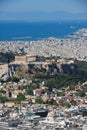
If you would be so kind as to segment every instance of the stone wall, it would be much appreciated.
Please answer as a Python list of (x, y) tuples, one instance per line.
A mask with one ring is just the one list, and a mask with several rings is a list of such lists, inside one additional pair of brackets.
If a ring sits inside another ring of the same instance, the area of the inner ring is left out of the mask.
[(26, 56), (15, 56), (15, 62), (24, 63), (26, 63)]
[(33, 56), (27, 55), (25, 56), (15, 56), (15, 62), (22, 63), (27, 63), (32, 62), (37, 60), (37, 56)]

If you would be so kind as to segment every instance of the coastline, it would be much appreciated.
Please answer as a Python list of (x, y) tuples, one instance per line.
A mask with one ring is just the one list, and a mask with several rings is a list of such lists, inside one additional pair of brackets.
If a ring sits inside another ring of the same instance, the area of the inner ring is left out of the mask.
[(38, 55), (48, 57), (52, 55), (53, 56), (58, 56), (62, 58), (70, 58), (79, 60), (83, 61), (87, 61), (87, 29), (84, 28), (80, 30), (75, 33), (74, 33), (73, 37), (71, 34), (72, 37), (64, 39), (65, 38), (61, 39), (63, 38), (56, 39), (58, 38), (51, 38), (53, 37), (46, 39), (34, 41), (4, 41), (0, 42), (0, 52), (10, 52), (16, 54), (21, 54)]
[(34, 41), (39, 40), (46, 39), (50, 37), (59, 38), (66, 38), (68, 34), (69, 35), (72, 34), (80, 29), (85, 28), (87, 28), (87, 22), (85, 21), (67, 21), (65, 22), (61, 21), (59, 22), (30, 22), (32, 23), (28, 22), (0, 22), (0, 41), (20, 41), (18, 40), (23, 41)]

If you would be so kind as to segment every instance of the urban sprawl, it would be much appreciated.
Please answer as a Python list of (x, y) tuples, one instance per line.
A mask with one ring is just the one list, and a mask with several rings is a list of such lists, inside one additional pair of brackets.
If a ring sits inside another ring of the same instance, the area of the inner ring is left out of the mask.
[(87, 72), (87, 29), (82, 29), (70, 35), (69, 34), (68, 38), (61, 39), (55, 38), (49, 38), (41, 40), (33, 41), (0, 41), (0, 54), (5, 54), (10, 53), (14, 55), (14, 57), (10, 62), (9, 56), (7, 61), (0, 59), (0, 130), (87, 130)]

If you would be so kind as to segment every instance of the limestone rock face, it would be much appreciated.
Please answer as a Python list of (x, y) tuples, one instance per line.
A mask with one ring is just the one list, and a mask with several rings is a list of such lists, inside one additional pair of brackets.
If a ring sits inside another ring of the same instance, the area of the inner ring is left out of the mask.
[(67, 73), (72, 73), (77, 71), (78, 69), (76, 64), (62, 64), (61, 67), (60, 72)]
[(56, 63), (54, 64), (55, 63), (51, 64), (47, 64), (45, 65), (39, 64), (19, 64), (21, 65), (17, 64), (13, 64), (9, 65), (8, 73), (10, 77), (15, 76), (23, 78), (28, 78), (30, 74), (34, 74), (38, 72), (36, 71), (40, 71), (40, 70), (44, 72), (49, 72), (51, 74), (58, 73), (62, 73), (60, 72), (65, 73), (72, 73), (77, 71), (78, 69), (77, 65), (75, 64), (61, 64), (59, 68)]
[(8, 71), (9, 73), (8, 68), (8, 64), (6, 64), (2, 65), (4, 64), (0, 65), (0, 78), (5, 79), (9, 78), (8, 77)]
[(28, 65), (26, 64), (9, 64), (9, 71), (8, 72), (10, 77), (15, 76), (21, 78), (28, 78), (29, 74), (28, 76)]
[(0, 78), (5, 78), (5, 79), (10, 77), (15, 76), (19, 78), (29, 78), (29, 76), (37, 74), (37, 73), (39, 74), (43, 73), (42, 74), (48, 73), (50, 74), (59, 73), (63, 72), (61, 73), (72, 73), (77, 71), (78, 69), (77, 70), (77, 66), (74, 62), (74, 60), (64, 59), (65, 58), (61, 59), (46, 59), (42, 60), (36, 56), (33, 56), (25, 55), (23, 56), (17, 56), (15, 57), (15, 61), (13, 62), (8, 63), (10, 64), (1, 64), (0, 67)]

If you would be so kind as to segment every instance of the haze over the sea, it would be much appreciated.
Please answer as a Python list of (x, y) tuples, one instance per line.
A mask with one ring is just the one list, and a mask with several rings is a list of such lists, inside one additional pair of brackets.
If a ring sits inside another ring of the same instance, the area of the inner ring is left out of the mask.
[(87, 28), (87, 13), (86, 4), (87, 4), (86, 0), (0, 0), (0, 41), (7, 40), (34, 40), (51, 37), (57, 37), (61, 38), (78, 30), (79, 29), (83, 28)]
[(87, 13), (86, 4), (87, 4), (86, 0), (0, 0), (0, 21), (24, 21), (28, 22), (45, 21), (56, 21), (75, 20), (87, 20)]

